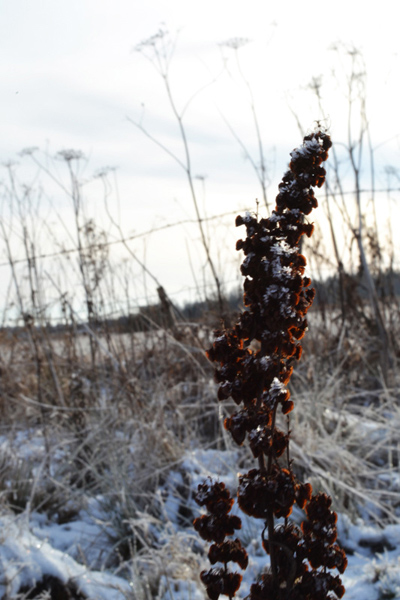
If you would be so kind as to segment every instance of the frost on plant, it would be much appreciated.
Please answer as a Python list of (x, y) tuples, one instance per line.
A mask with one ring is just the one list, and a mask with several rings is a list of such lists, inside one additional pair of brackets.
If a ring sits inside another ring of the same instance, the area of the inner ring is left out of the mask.
[[(240, 509), (246, 514), (264, 522), (262, 538), (263, 548), (270, 558), (270, 566), (251, 587), (248, 600), (322, 600), (343, 596), (344, 590), (340, 577), (333, 570), (343, 573), (347, 564), (345, 553), (336, 543), (336, 513), (331, 510), (331, 498), (322, 492), (313, 496), (311, 484), (298, 481), (292, 470), (289, 454), (290, 431), (284, 432), (277, 425), (277, 413), (289, 414), (294, 407), (287, 387), (293, 370), (293, 363), (301, 357), (301, 340), (307, 328), (306, 314), (313, 301), (315, 292), (308, 277), (304, 275), (306, 260), (299, 250), (301, 235), (311, 236), (314, 227), (305, 217), (318, 205), (312, 188), (323, 186), (326, 170), (320, 165), (327, 159), (331, 141), (325, 132), (319, 131), (305, 137), (302, 146), (291, 153), (290, 167), (280, 183), (275, 209), (269, 218), (259, 218), (248, 214), (236, 218), (236, 226), (246, 225), (247, 239), (237, 241), (237, 250), (243, 250), (245, 257), (240, 270), (244, 277), (244, 310), (232, 330), (217, 330), (215, 342), (208, 353), (209, 359), (217, 364), (216, 379), (219, 384), (218, 399), (232, 398), (239, 408), (225, 420), (225, 427), (238, 445), (248, 442), (255, 461), (255, 467), (239, 476), (237, 497)], [(199, 487), (196, 500), (208, 512), (194, 521), (194, 526), (202, 538), (212, 543), (208, 555), (213, 568), (200, 574), (210, 600), (217, 600), (221, 594), (233, 598), (240, 586), (241, 575), (227, 566), (231, 561), (246, 569), (248, 557), (239, 539), (230, 539), (241, 526), (240, 517), (229, 515), (233, 501), (223, 482), (207, 481)], [(306, 514), (300, 528), (289, 519), (295, 502)], [(258, 342), (258, 350), (253, 349), (253, 340)]]

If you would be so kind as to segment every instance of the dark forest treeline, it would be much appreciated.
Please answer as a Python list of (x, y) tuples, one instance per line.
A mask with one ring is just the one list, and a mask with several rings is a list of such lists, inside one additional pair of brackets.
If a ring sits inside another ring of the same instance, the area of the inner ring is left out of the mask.
[[(182, 323), (188, 322), (213, 327), (218, 326), (220, 318), (219, 307), (219, 302), (216, 297), (185, 303), (182, 307), (178, 307), (161, 297), (160, 302), (139, 307), (137, 312), (113, 318), (99, 318), (90, 323), (91, 328), (95, 328), (98, 333), (107, 332), (120, 333), (141, 332), (161, 328), (169, 328), (174, 326), (177, 322)], [(340, 281), (339, 275), (331, 276), (324, 280), (313, 280), (312, 284), (316, 291), (316, 296), (314, 302), (314, 309), (329, 310), (343, 308), (350, 313), (368, 303), (368, 289), (362, 272), (355, 275), (344, 273)], [(400, 296), (400, 272), (388, 271), (373, 278), (379, 300), (388, 303), (393, 302), (398, 303)], [(239, 290), (233, 290), (224, 297), (225, 309), (228, 314), (233, 315), (243, 309), (242, 295)], [(48, 331), (54, 333), (61, 333), (73, 326), (78, 333), (86, 334), (85, 324), (79, 323), (61, 323), (55, 324), (48, 322), (47, 327)], [(4, 332), (22, 333), (26, 329), (26, 324), (3, 328)], [(25, 321), (31, 316), (25, 315)]]

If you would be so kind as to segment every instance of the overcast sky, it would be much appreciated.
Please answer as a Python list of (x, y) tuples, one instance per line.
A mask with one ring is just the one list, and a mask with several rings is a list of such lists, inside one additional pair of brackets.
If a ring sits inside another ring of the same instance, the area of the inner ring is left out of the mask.
[[(368, 74), (368, 108), (374, 144), (383, 144), (379, 164), (399, 162), (397, 141), (385, 142), (398, 134), (399, 78), (399, 46), (397, 2), (385, 0), (372, 4), (357, 0), (338, 0), (334, 2), (247, 0), (203, 0), (197, 3), (186, 0), (0, 0), (0, 92), (1, 112), (0, 161), (15, 160), (21, 148), (36, 146), (52, 155), (64, 148), (81, 150), (89, 159), (85, 176), (104, 166), (117, 167), (123, 229), (126, 235), (180, 219), (195, 217), (184, 174), (176, 161), (141, 132), (131, 121), (141, 122), (148, 132), (182, 160), (184, 156), (178, 127), (167, 98), (163, 82), (150, 62), (133, 48), (162, 28), (168, 29), (177, 46), (170, 67), (170, 85), (179, 111), (195, 91), (212, 82), (190, 103), (184, 121), (192, 155), (193, 173), (199, 176), (198, 192), (208, 216), (252, 205), (261, 193), (254, 173), (228, 126), (232, 128), (257, 161), (257, 145), (248, 91), (236, 68), (233, 51), (219, 44), (237, 36), (250, 40), (239, 52), (243, 74), (251, 85), (273, 186), (269, 192), (272, 199), (291, 150), (301, 140), (293, 110), (307, 130), (319, 116), (307, 85), (313, 77), (321, 75), (332, 88), (332, 68), (340, 78), (340, 59), (329, 47), (340, 42), (362, 50)], [(154, 236), (146, 252), (150, 266), (160, 278), (167, 272), (174, 290), (187, 283), (190, 273), (185, 267), (183, 280), (177, 274), (184, 246), (179, 246), (178, 255), (166, 253), (163, 261), (156, 257), (160, 237)], [(346, 121), (346, 101), (338, 93), (325, 101), (332, 136), (344, 136)], [(92, 192), (90, 201), (95, 214), (103, 201)], [(188, 230), (181, 236), (187, 244), (193, 234)], [(177, 246), (176, 230), (168, 245)]]

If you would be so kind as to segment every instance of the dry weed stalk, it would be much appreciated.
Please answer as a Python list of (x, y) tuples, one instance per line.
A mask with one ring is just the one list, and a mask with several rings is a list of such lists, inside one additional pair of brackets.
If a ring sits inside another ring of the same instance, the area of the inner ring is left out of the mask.
[[(247, 439), (258, 466), (239, 476), (238, 503), (241, 510), (249, 516), (263, 520), (262, 546), (270, 558), (270, 567), (251, 588), (248, 600), (323, 600), (344, 595), (344, 589), (340, 577), (331, 574), (332, 568), (344, 573), (347, 561), (344, 551), (336, 544), (336, 514), (331, 509), (331, 498), (325, 493), (312, 494), (312, 485), (298, 481), (293, 472), (289, 452), (290, 429), (286, 433), (277, 427), (278, 408), (285, 416), (289, 414), (294, 406), (287, 388), (293, 369), (293, 362), (301, 357), (301, 340), (307, 328), (306, 314), (313, 301), (315, 290), (310, 287), (311, 280), (304, 275), (306, 260), (299, 250), (299, 243), (303, 234), (311, 236), (314, 227), (304, 219), (318, 205), (312, 187), (322, 187), (325, 180), (325, 169), (320, 164), (327, 159), (331, 141), (326, 133), (319, 131), (305, 137), (303, 146), (291, 152), (290, 170), (283, 177), (272, 216), (267, 219), (247, 215), (237, 217), (236, 226), (246, 225), (247, 238), (237, 242), (237, 250), (244, 250), (245, 258), (241, 270), (244, 277), (244, 301), (246, 308), (233, 329), (218, 331), (216, 340), (208, 353), (210, 360), (217, 362), (216, 379), (220, 385), (218, 395), (219, 401), (231, 397), (240, 408), (225, 420), (225, 427), (239, 446)], [(247, 552), (239, 539), (224, 539), (242, 527), (240, 517), (229, 514), (234, 502), (223, 482), (206, 481), (199, 486), (196, 500), (208, 513), (194, 520), (194, 526), (203, 539), (213, 543), (208, 554), (211, 564), (222, 563), (223, 567), (214, 567), (200, 574), (210, 600), (217, 600), (221, 594), (233, 598), (240, 587), (242, 575), (228, 570), (228, 562), (235, 562), (244, 570), (248, 562)], [(306, 515), (300, 527), (288, 519), (296, 502)], [(253, 347), (256, 339), (259, 349)]]

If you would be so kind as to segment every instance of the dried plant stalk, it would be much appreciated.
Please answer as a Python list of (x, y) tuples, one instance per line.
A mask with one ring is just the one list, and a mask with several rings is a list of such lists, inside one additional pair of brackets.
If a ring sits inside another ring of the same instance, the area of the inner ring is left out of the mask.
[[(257, 466), (239, 477), (237, 497), (240, 509), (249, 516), (263, 520), (262, 544), (270, 559), (270, 567), (252, 586), (247, 600), (322, 600), (343, 596), (344, 590), (340, 577), (331, 573), (334, 568), (343, 573), (347, 564), (345, 553), (336, 543), (336, 514), (330, 508), (332, 499), (324, 493), (312, 495), (311, 484), (298, 481), (293, 472), (289, 455), (290, 430), (286, 433), (277, 426), (277, 410), (288, 416), (294, 406), (287, 388), (293, 369), (293, 363), (301, 357), (301, 340), (307, 328), (306, 314), (313, 301), (315, 293), (310, 278), (304, 275), (306, 260), (299, 250), (301, 235), (311, 236), (314, 226), (304, 218), (318, 205), (312, 187), (321, 187), (325, 180), (325, 171), (321, 164), (327, 159), (332, 140), (325, 132), (319, 131), (305, 137), (302, 146), (291, 153), (290, 167), (279, 186), (275, 209), (268, 219), (248, 214), (236, 218), (236, 226), (246, 225), (247, 238), (237, 242), (237, 248), (246, 254), (240, 270), (244, 277), (244, 309), (233, 329), (217, 331), (215, 341), (208, 353), (209, 360), (217, 362), (216, 379), (219, 384), (218, 400), (232, 398), (240, 408), (225, 420), (225, 427), (238, 445), (249, 444)], [(221, 595), (233, 598), (240, 587), (242, 575), (228, 570), (228, 562), (235, 562), (243, 569), (247, 568), (248, 556), (239, 539), (225, 539), (241, 527), (241, 518), (229, 514), (234, 501), (223, 483), (207, 481), (199, 487), (196, 499), (199, 505), (206, 507), (207, 513), (194, 521), (194, 526), (204, 540), (213, 542), (208, 554), (211, 564), (223, 564), (200, 573), (209, 598), (215, 600)], [(295, 502), (306, 513), (300, 528), (289, 519)]]

